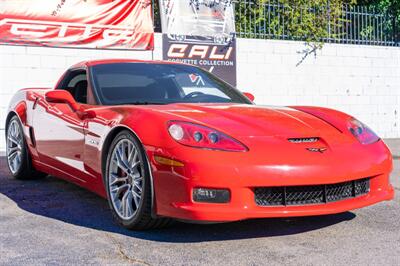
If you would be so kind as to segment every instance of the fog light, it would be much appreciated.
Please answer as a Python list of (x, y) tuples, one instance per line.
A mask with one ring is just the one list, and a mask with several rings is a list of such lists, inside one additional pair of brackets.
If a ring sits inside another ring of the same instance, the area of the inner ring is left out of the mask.
[(229, 190), (223, 189), (217, 189), (199, 188), (195, 188), (193, 191), (193, 200), (196, 202), (220, 203), (226, 203), (230, 201), (230, 194)]

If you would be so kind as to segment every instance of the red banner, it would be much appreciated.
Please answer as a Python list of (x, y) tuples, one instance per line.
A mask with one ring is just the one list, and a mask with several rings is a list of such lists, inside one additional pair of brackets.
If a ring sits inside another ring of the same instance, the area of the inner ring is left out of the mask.
[(152, 17), (151, 0), (0, 0), (0, 43), (65, 47), (101, 48), (148, 50), (153, 50), (154, 37)]

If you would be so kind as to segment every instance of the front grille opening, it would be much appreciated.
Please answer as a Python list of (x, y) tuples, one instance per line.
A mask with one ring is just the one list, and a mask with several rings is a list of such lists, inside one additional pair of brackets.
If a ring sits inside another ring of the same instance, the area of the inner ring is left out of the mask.
[(299, 205), (322, 204), (353, 198), (366, 194), (370, 191), (370, 178), (366, 178), (362, 179), (334, 184), (323, 185), (301, 186), (270, 187), (262, 187), (254, 189), (256, 204), (260, 206), (276, 206)]

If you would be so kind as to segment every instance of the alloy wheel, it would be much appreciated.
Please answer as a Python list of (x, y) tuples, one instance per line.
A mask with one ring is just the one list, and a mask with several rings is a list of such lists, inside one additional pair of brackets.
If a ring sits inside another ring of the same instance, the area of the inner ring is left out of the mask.
[(20, 169), (22, 164), (22, 156), (23, 138), (23, 134), (22, 134), (20, 126), (17, 120), (12, 120), (8, 128), (7, 135), (6, 154), (9, 167), (12, 173), (13, 174), (17, 173)]
[(108, 189), (109, 187), (111, 201), (114, 208), (119, 217), (124, 220), (129, 220), (133, 218), (139, 208), (142, 201), (142, 196), (144, 173), (141, 160), (138, 149), (132, 141), (128, 139), (122, 139), (117, 143), (113, 149), (109, 167), (108, 178)]

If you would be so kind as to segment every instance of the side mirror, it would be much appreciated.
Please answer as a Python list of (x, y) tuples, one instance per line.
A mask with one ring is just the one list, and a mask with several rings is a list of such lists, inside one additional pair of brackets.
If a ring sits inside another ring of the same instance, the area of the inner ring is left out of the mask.
[(75, 112), (80, 109), (78, 104), (69, 92), (65, 90), (53, 90), (48, 92), (45, 95), (46, 101), (50, 103), (64, 103), (69, 105), (74, 112)]
[(249, 100), (253, 102), (255, 99), (254, 95), (248, 92), (243, 92), (243, 96), (244, 94)]
[(80, 109), (76, 112), (79, 117), (81, 120), (92, 119), (96, 118), (96, 113), (92, 110), (83, 110), (82, 108)]

